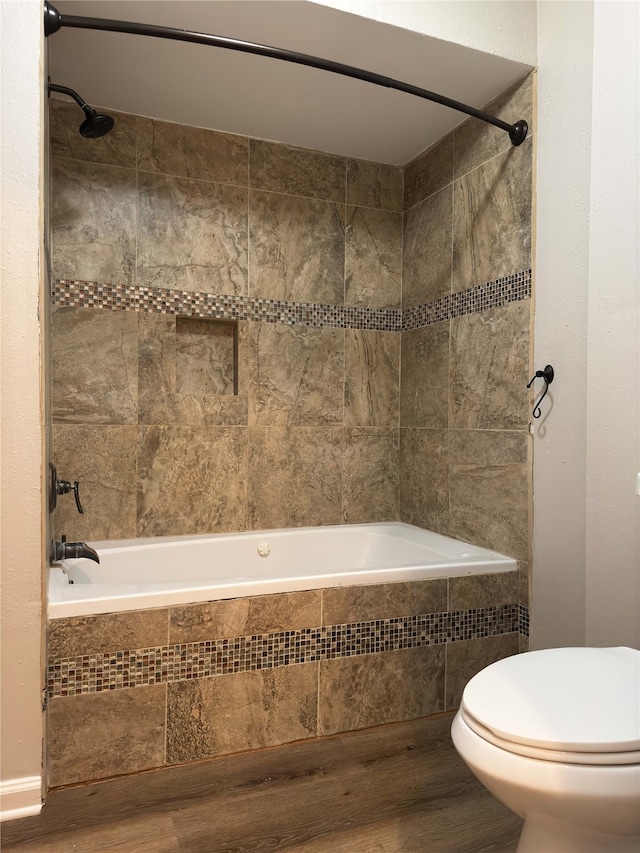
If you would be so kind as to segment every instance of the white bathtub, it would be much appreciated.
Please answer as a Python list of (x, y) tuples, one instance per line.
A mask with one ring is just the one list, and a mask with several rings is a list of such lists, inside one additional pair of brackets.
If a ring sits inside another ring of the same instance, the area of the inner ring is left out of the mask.
[(395, 522), (182, 537), (164, 537), (91, 543), (100, 555), (100, 565), (86, 559), (65, 560), (49, 568), (48, 615), (52, 618), (132, 610), (239, 597), (342, 586), (410, 581), (512, 571), (517, 568), (516, 561), (503, 555), (403, 523)]

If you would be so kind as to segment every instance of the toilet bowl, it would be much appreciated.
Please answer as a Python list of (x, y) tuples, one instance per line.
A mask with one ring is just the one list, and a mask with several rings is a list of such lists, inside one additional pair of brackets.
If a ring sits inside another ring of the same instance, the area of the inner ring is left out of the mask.
[(637, 853), (640, 849), (640, 651), (622, 648), (570, 648), (535, 651), (500, 660), (474, 676), (465, 687), (460, 708), (452, 724), (452, 736), (456, 749), (475, 775), (496, 798), (525, 820), (517, 853)]

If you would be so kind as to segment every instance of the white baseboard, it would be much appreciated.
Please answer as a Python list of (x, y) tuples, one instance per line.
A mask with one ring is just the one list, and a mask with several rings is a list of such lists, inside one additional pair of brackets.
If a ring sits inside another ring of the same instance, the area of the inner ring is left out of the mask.
[(31, 776), (0, 782), (0, 822), (21, 818), (38, 814), (42, 808), (42, 781), (40, 776)]

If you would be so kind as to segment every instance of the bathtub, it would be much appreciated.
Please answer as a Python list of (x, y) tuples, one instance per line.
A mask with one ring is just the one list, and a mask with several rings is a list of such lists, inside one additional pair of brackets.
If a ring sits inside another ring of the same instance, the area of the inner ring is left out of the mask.
[(48, 618), (54, 618), (134, 610), (198, 602), (331, 587), (400, 582), (514, 571), (517, 567), (515, 559), (401, 522), (388, 522), (197, 536), (137, 539), (91, 543), (100, 555), (100, 565), (86, 559), (65, 560), (50, 566), (48, 584)]

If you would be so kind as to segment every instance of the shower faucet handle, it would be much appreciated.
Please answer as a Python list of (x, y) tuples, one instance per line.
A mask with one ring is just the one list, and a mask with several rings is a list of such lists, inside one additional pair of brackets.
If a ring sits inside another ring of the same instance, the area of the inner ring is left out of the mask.
[(79, 482), (74, 480), (73, 485), (70, 481), (56, 480), (56, 493), (59, 495), (66, 494), (70, 492), (74, 493), (75, 500), (78, 511), (81, 514), (85, 514), (81, 504), (79, 494)]

